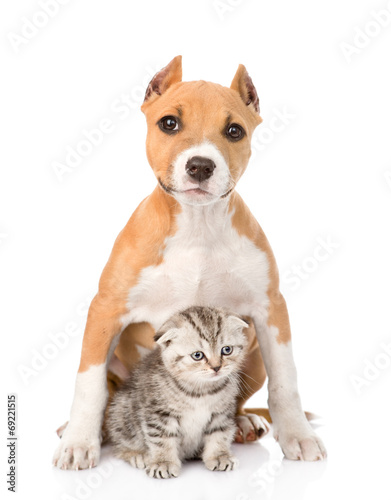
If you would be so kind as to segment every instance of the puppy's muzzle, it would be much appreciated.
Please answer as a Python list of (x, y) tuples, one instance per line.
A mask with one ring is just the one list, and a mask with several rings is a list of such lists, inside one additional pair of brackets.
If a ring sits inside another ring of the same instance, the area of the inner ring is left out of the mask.
[(215, 163), (210, 159), (205, 157), (199, 156), (192, 156), (187, 162), (185, 168), (187, 173), (194, 181), (198, 181), (199, 183), (208, 179), (213, 175), (213, 172), (216, 167)]

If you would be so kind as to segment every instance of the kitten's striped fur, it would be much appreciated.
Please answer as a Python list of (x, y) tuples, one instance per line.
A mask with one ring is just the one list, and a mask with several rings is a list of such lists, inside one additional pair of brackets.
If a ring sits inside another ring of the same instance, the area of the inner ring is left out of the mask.
[[(241, 318), (224, 310), (206, 307), (192, 307), (175, 315), (165, 323), (155, 335), (157, 347), (144, 357), (129, 378), (115, 395), (108, 411), (108, 431), (115, 455), (127, 461), (133, 466), (146, 469), (147, 474), (152, 477), (163, 478), (178, 476), (182, 460), (201, 457), (208, 469), (215, 470), (230, 470), (236, 466), (237, 460), (230, 454), (230, 446), (236, 430), (234, 418), (239, 387), (239, 371), (245, 357), (247, 341), (243, 328), (248, 326)], [(201, 360), (194, 360), (191, 355), (196, 352), (205, 354)], [(226, 354), (231, 348), (233, 353)]]

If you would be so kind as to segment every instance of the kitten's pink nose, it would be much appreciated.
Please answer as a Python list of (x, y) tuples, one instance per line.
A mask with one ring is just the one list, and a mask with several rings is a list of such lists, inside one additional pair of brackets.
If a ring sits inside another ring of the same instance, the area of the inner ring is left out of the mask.
[(221, 366), (221, 365), (213, 367), (212, 368), (216, 373), (220, 370)]

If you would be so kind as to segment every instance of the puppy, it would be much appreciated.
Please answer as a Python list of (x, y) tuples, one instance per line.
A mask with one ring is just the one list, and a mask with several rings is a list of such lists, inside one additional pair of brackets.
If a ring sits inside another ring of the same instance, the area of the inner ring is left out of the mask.
[(156, 74), (148, 86), (142, 108), (147, 120), (148, 130), (146, 147), (148, 160), (157, 179), (157, 187), (138, 207), (115, 242), (112, 253), (100, 279), (99, 291), (90, 305), (70, 419), (54, 456), (54, 464), (63, 469), (93, 467), (99, 462), (101, 429), (109, 392), (115, 389), (114, 378), (109, 371), (109, 389), (107, 381), (107, 369), (114, 350), (119, 361), (130, 370), (144, 348), (152, 348), (154, 332), (177, 311), (193, 306), (224, 307), (249, 318), (250, 326), (247, 331), (250, 349), (244, 368), (243, 389), (238, 401), (238, 441), (255, 439), (266, 429), (265, 420), (243, 409), (245, 401), (262, 386), (268, 374), (269, 408), (276, 436), (286, 457), (291, 459), (316, 460), (326, 457), (325, 448), (310, 426), (301, 407), (291, 346), (291, 337), (287, 307), (279, 289), (278, 269), (270, 246), (261, 228), (235, 189), (236, 185), (246, 168), (251, 154), (251, 137), (254, 130), (261, 122), (257, 92), (244, 66), (240, 65), (229, 88), (205, 81), (182, 82), (181, 57), (178, 56)]

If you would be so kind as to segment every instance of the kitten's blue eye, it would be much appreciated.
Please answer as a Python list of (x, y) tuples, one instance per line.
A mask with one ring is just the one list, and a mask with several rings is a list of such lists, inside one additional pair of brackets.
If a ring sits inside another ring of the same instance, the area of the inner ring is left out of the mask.
[(221, 349), (221, 353), (224, 355), (230, 355), (233, 351), (233, 347), (231, 346), (225, 346)]
[(191, 354), (192, 359), (196, 360), (197, 361), (201, 360), (202, 358), (203, 360), (204, 354), (205, 353), (198, 351)]

